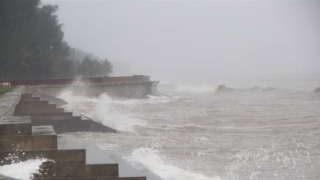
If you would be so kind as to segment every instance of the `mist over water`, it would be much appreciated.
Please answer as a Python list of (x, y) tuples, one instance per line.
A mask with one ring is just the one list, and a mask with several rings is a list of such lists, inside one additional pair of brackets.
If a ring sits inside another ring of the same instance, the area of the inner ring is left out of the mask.
[[(116, 151), (137, 168), (142, 164), (166, 180), (247, 180), (298, 180), (302, 179), (318, 180), (320, 165), (319, 141), (320, 97), (319, 93), (320, 79), (320, 56), (319, 51), (320, 43), (320, 1), (164, 1), (102, 1), (96, 2), (82, 1), (72, 2), (45, 0), (44, 3), (58, 4), (60, 8), (58, 16), (64, 24), (65, 39), (76, 47), (92, 53), (102, 58), (107, 58), (112, 62), (121, 62), (134, 74), (150, 75), (153, 80), (160, 80), (159, 91), (172, 97), (151, 97), (141, 100), (117, 100), (111, 98), (106, 94), (93, 98), (82, 95), (72, 88), (63, 91), (59, 97), (70, 103), (65, 108), (92, 118), (96, 121), (119, 130), (119, 133), (73, 133), (78, 137), (95, 142), (103, 149), (110, 149)], [(128, 75), (128, 71), (122, 73), (116, 72), (115, 75)]]
[[(86, 114), (101, 123), (119, 130), (119, 133), (72, 133), (79, 138), (96, 142), (101, 149), (113, 150), (117, 152), (137, 168), (141, 168), (141, 164), (166, 180), (191, 180), (195, 179), (206, 180), (241, 180), (245, 179), (260, 180), (296, 180), (303, 179), (314, 180), (319, 179), (320, 160), (319, 141), (320, 95), (315, 89), (319, 81), (309, 82), (308, 89), (304, 87), (289, 89), (283, 87), (292, 87), (285, 81), (280, 81), (270, 86), (265, 85), (269, 83), (260, 82), (261, 86), (251, 86), (244, 88), (235, 88), (226, 84), (194, 86), (174, 84), (159, 85), (159, 91), (172, 95), (172, 97), (152, 97), (148, 99), (136, 100), (115, 100), (104, 94), (97, 98), (90, 98), (78, 95), (71, 91), (63, 91), (59, 97), (68, 101), (67, 109)], [(297, 80), (295, 85), (302, 85), (306, 82)]]
[[(43, 0), (43, 4), (55, 4), (59, 5), (58, 17), (64, 25), (65, 38), (72, 46), (92, 53), (102, 58), (107, 58), (112, 62), (120, 62), (130, 67), (130, 73), (149, 75), (155, 80), (159, 80), (164, 83), (192, 83), (197, 85), (206, 84), (225, 84), (234, 88), (232, 84), (223, 81), (230, 79), (234, 81), (240, 81), (270, 79), (275, 80), (282, 76), (292, 80), (298, 75), (319, 76), (320, 72), (320, 56), (319, 52), (320, 46), (320, 1), (271, 1), (267, 0), (263, 1), (258, 0), (248, 1), (218, 1), (214, 0), (198, 1), (160, 1), (156, 0), (140, 1), (133, 0), (125, 1), (112, 1), (108, 0), (92, 1), (73, 1)], [(129, 69), (120, 73), (115, 71), (115, 75), (128, 75)], [(260, 84), (250, 84), (255, 87)]]

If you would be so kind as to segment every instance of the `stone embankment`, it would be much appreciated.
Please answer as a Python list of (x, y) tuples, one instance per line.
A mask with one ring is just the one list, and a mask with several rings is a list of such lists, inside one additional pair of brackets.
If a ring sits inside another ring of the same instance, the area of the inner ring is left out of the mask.
[(73, 91), (77, 94), (82, 94), (91, 97), (99, 97), (103, 93), (107, 93), (110, 97), (121, 98), (137, 98), (135, 99), (145, 98), (149, 95), (158, 95), (157, 89), (157, 85), (160, 81), (150, 81), (150, 76), (137, 75), (132, 76), (116, 77), (99, 77), (93, 78), (69, 79), (57, 79), (35, 80), (13, 81), (8, 81), (14, 86), (29, 86), (37, 89), (38, 90), (54, 96), (58, 95), (63, 90), (67, 88)]
[[(123, 160), (115, 153), (111, 151), (102, 151), (95, 144), (87, 142), (82, 142), (73, 136), (59, 133), (84, 131), (97, 132), (116, 132), (115, 130), (90, 120), (83, 120), (77, 116), (72, 116), (72, 112), (66, 112), (60, 107), (63, 103), (53, 97), (43, 95), (35, 98), (31, 92), (25, 93), (25, 87), (17, 87), (13, 92), (7, 93), (4, 97), (0, 99), (0, 165), (7, 165), (13, 163), (10, 159), (6, 158), (10, 154), (14, 154), (19, 161), (24, 161), (29, 159), (44, 158), (52, 160), (43, 163), (39, 173), (33, 175), (34, 180), (46, 179), (47, 180), (147, 180), (160, 180), (160, 178), (149, 171), (144, 170), (142, 174)], [(58, 106), (49, 102), (55, 101), (61, 104)], [(0, 174), (0, 179), (11, 179), (1, 176)], [(41, 95), (40, 92), (34, 94)]]

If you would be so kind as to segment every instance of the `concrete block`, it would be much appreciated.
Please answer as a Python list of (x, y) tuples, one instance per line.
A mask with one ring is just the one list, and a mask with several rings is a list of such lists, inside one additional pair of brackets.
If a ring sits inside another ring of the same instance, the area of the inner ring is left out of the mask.
[(37, 106), (48, 105), (49, 104), (48, 101), (21, 101), (20, 100), (19, 105), (24, 106)]
[[(27, 115), (31, 117), (42, 116), (72, 116), (72, 112), (49, 112), (47, 113), (28, 113)], [(18, 111), (17, 111), (13, 113), (15, 114), (13, 115), (17, 116), (21, 116), (26, 115), (25, 113), (21, 113)]]
[(38, 118), (31, 117), (33, 125), (52, 125), (56, 133), (61, 134), (59, 133), (76, 132), (86, 131), (89, 132), (115, 132), (117, 131), (113, 129), (96, 122), (89, 120), (80, 120), (80, 117), (75, 117), (73, 120), (73, 117), (64, 118), (64, 120), (45, 120)]
[[(115, 159), (109, 156), (116, 156), (116, 153), (110, 151), (102, 150), (95, 144), (92, 142), (79, 139), (71, 135), (64, 134), (58, 136), (58, 145), (59, 149), (81, 148), (85, 148), (86, 150), (86, 163), (89, 164), (103, 164), (105, 163), (110, 164), (117, 163), (119, 167), (119, 177), (135, 177), (133, 178), (145, 177), (145, 174), (141, 173), (136, 169), (134, 168), (124, 160), (120, 157), (118, 155), (118, 159)], [(161, 180), (160, 178), (156, 178), (152, 179), (152, 178), (149, 180)]]
[(37, 127), (32, 127), (32, 135), (14, 135), (0, 136), (0, 151), (16, 151), (17, 149), (22, 151), (31, 150), (56, 150), (57, 148), (57, 136), (53, 130), (53, 128), (49, 126), (35, 126)]
[(13, 152), (12, 151), (0, 152), (0, 165), (11, 164), (11, 160), (7, 160), (4, 158), (9, 157), (9, 153), (10, 154), (16, 157), (21, 161), (25, 161), (29, 159), (42, 158), (46, 158), (52, 160), (54, 160), (57, 164), (61, 163), (68, 164), (85, 164), (86, 156), (86, 150), (84, 149), (76, 149), (74, 150), (43, 150), (23, 151), (24, 152), (19, 151)]
[(24, 97), (32, 97), (32, 93), (22, 93), (21, 96)]
[(80, 125), (86, 130), (84, 131), (97, 132), (117, 132), (116, 130), (99, 123), (92, 120), (82, 120)]
[(32, 133), (32, 124), (30, 117), (26, 116), (11, 116), (9, 117), (4, 117), (0, 118), (0, 135), (31, 135)]
[(113, 177), (117, 177), (118, 175), (118, 164), (89, 164), (91, 165), (83, 164), (58, 164), (51, 162), (46, 162), (41, 165), (43, 167), (39, 171), (40, 174), (34, 176), (37, 178), (60, 177)]
[(14, 178), (13, 178), (6, 176), (5, 176), (1, 174), (0, 175), (0, 180), (19, 180)]
[(138, 170), (130, 165), (129, 163), (124, 160), (116, 153), (112, 151), (102, 150), (95, 144), (93, 142), (82, 140), (71, 135), (64, 134), (62, 135), (58, 135), (58, 148), (60, 149), (81, 148), (85, 148), (86, 150), (86, 163), (89, 164), (94, 164), (113, 163), (117, 163), (119, 167), (119, 177), (144, 177), (146, 176), (148, 180), (162, 180), (161, 178), (150, 171), (148, 169), (144, 168)]
[(42, 104), (38, 105), (22, 104), (24, 105), (18, 104), (15, 109), (17, 110), (32, 109), (38, 109), (40, 111), (43, 109), (56, 109), (56, 105), (54, 104)]
[(35, 116), (37, 117), (33, 117), (32, 116), (31, 121), (37, 122), (38, 121), (56, 121), (71, 120), (81, 120), (81, 117), (79, 116)]
[[(147, 180), (146, 177), (84, 177), (86, 178), (80, 177), (67, 177), (63, 178), (45, 178), (45, 180)], [(32, 180), (44, 180), (40, 178), (39, 178), (35, 178)]]
[(32, 126), (32, 135), (56, 135), (56, 134), (52, 126)]
[(30, 102), (36, 101), (40, 101), (40, 97), (23, 97), (22, 96), (21, 101), (32, 101)]
[(17, 115), (15, 114), (23, 115), (36, 114), (49, 113), (53, 113), (60, 112), (58, 113), (64, 112), (64, 109), (62, 108), (54, 108), (48, 107), (50, 108), (41, 108), (37, 109), (33, 108), (25, 109), (16, 109), (14, 114)]

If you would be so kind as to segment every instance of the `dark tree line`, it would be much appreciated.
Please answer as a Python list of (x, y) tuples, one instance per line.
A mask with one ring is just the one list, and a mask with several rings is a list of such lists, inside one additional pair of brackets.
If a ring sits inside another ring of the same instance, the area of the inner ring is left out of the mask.
[(95, 56), (85, 57), (82, 60), (70, 58), (70, 47), (67, 42), (63, 41), (64, 34), (62, 30), (62, 25), (58, 20), (56, 13), (58, 6), (46, 5), (41, 5), (40, 0), (0, 0), (0, 80), (14, 80), (37, 79), (64, 78), (71, 78), (77, 75), (81, 75), (87, 77), (105, 76), (112, 73), (112, 67), (108, 60), (100, 61), (92, 59)]

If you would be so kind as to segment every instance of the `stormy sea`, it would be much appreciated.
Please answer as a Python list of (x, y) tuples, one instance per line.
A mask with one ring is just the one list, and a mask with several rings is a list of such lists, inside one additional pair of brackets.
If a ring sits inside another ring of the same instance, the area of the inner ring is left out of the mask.
[(138, 169), (141, 164), (165, 180), (272, 180), (318, 180), (320, 176), (320, 88), (314, 85), (319, 81), (305, 81), (261, 82), (264, 86), (241, 86), (236, 83), (211, 85), (212, 84), (194, 85), (170, 84), (158, 84), (158, 91), (170, 96), (151, 96), (147, 99), (112, 99), (107, 94), (103, 94), (99, 97), (87, 97), (75, 93), (69, 88), (65, 89), (58, 97), (68, 102), (63, 108), (88, 117), (119, 131), (118, 133), (92, 133), (86, 132), (71, 133), (85, 141), (91, 141), (97, 144), (100, 149), (115, 151), (127, 161)]

